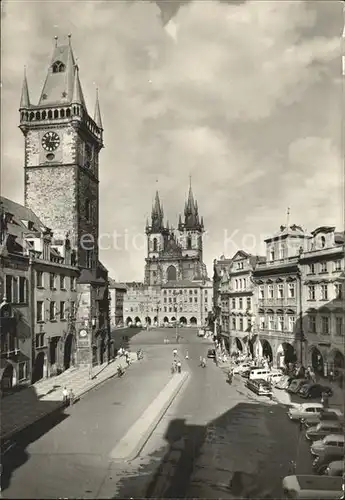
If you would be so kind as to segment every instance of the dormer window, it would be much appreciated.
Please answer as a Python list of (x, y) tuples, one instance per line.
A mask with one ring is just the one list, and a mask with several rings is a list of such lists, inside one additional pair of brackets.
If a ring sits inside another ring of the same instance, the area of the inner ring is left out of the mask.
[(61, 73), (65, 71), (65, 66), (61, 61), (57, 61), (53, 64), (52, 68), (52, 72), (55, 73)]
[(321, 247), (324, 248), (326, 244), (326, 241), (325, 236), (321, 236)]

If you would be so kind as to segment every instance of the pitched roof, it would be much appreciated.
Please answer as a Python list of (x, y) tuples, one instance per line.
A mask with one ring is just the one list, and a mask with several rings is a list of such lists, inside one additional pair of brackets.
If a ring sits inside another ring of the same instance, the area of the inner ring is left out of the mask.
[(22, 238), (23, 233), (28, 231), (39, 232), (45, 231), (46, 227), (30, 208), (26, 208), (26, 207), (7, 198), (1, 196), (0, 199), (1, 208), (4, 212), (12, 215), (13, 216), (7, 224), (7, 232), (15, 237)]
[(201, 287), (204, 285), (199, 281), (183, 280), (180, 280), (176, 281), (169, 281), (161, 286), (163, 287), (161, 288), (192, 288)]
[(115, 279), (109, 278), (108, 280), (109, 284), (109, 288), (112, 289), (116, 289), (123, 290), (127, 291), (127, 286), (123, 283), (119, 283), (114, 280)]

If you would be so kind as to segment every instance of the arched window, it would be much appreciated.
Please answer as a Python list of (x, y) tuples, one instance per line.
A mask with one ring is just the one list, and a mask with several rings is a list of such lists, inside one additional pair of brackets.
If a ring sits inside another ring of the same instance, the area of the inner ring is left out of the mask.
[(155, 251), (157, 251), (157, 238), (154, 238), (153, 241), (153, 251), (157, 252)]
[(51, 110), (49, 110), (48, 113), (48, 119), (52, 119), (53, 115)]
[(176, 281), (177, 277), (177, 275), (176, 268), (172, 265), (168, 267), (167, 272), (167, 280), (170, 281)]
[(63, 118), (65, 117), (65, 111), (66, 110), (62, 109), (60, 111), (60, 117)]
[(52, 72), (55, 73), (60, 73), (65, 71), (65, 66), (61, 61), (57, 61), (53, 64), (52, 68)]
[(326, 240), (324, 236), (321, 236), (321, 244), (322, 248), (324, 248), (326, 243)]
[(40, 120), (40, 113), (38, 112), (37, 111), (35, 116), (36, 120)]
[(54, 110), (54, 118), (57, 118), (55, 119), (59, 118), (59, 114), (58, 110)]
[(192, 247), (192, 239), (189, 235), (187, 238), (187, 249), (191, 249)]

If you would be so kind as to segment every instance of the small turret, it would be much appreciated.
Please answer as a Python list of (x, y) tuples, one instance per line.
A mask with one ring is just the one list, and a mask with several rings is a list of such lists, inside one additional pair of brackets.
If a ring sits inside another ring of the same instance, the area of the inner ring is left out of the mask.
[(94, 120), (97, 126), (102, 130), (103, 130), (103, 128), (101, 116), (99, 101), (98, 88), (96, 91), (96, 100), (94, 116)]
[(22, 89), (20, 105), (20, 110), (22, 109), (29, 108), (30, 106), (30, 101), (28, 87), (27, 79), (26, 74), (26, 68), (24, 68), (24, 75)]

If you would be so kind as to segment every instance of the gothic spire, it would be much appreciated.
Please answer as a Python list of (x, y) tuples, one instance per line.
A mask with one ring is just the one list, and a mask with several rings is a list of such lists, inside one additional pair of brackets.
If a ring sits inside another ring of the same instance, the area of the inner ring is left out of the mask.
[(73, 88), (72, 100), (70, 101), (74, 104), (78, 104), (82, 105), (86, 110), (85, 102), (80, 82), (79, 75), (79, 69), (77, 65), (75, 65), (74, 81)]
[(24, 75), (22, 89), (20, 105), (20, 109), (30, 107), (30, 103), (28, 87), (27, 79), (26, 74), (26, 69), (24, 66)]
[(187, 201), (185, 204), (184, 214), (185, 216), (185, 220), (184, 224), (186, 229), (200, 229), (200, 224), (198, 212), (198, 205), (194, 198), (191, 182), (191, 176), (190, 179), (189, 191)]
[(156, 191), (155, 200), (152, 209), (151, 217), (152, 221), (152, 228), (156, 230), (162, 230), (164, 225), (163, 221), (164, 217), (163, 207), (162, 206), (160, 200), (158, 191)]
[[(77, 69), (71, 43), (71, 35), (68, 35), (68, 42), (60, 45), (58, 43), (58, 39), (56, 36), (55, 40), (51, 62), (49, 66), (46, 78), (38, 104), (40, 106), (70, 104), (75, 96), (73, 95), (74, 91)], [(78, 81), (81, 104), (85, 105), (78, 76)]]
[(96, 124), (99, 128), (103, 130), (101, 115), (100, 111), (99, 98), (98, 93), (98, 89), (96, 89), (96, 102), (95, 107), (94, 120)]

